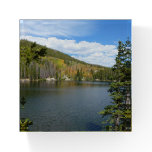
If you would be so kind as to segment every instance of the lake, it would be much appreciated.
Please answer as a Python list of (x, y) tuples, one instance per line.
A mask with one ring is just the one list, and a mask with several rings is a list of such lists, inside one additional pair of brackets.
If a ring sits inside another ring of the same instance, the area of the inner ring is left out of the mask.
[(33, 121), (33, 125), (30, 127), (30, 131), (102, 131), (103, 129), (102, 123), (103, 117), (97, 113), (103, 110), (106, 105), (110, 104), (112, 100), (109, 95), (108, 91), (109, 87), (109, 82), (81, 82), (67, 81), (59, 82), (41, 81), (36, 82), (24, 82), (20, 83), (20, 97), (24, 96), (27, 102), (24, 106), (24, 109), (20, 109), (20, 118), (28, 118)]

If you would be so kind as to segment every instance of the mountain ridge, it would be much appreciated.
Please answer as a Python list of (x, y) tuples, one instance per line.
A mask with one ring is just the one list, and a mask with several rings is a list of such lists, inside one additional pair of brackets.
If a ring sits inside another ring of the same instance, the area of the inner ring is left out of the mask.
[(83, 61), (81, 61), (70, 56), (57, 50), (52, 49), (42, 45), (26, 40), (20, 40), (20, 78), (23, 79), (31, 79), (29, 80), (42, 79), (54, 78), (57, 80), (62, 80), (66, 78), (66, 79), (82, 81), (81, 80), (91, 81), (96, 80), (103, 80), (103, 81), (112, 79), (111, 77), (113, 73), (111, 68), (105, 67), (103, 66), (90, 64)]
[[(84, 61), (82, 61), (73, 57), (72, 57), (69, 55), (58, 50), (47, 47), (47, 46), (36, 43), (38, 46), (47, 48), (47, 54), (45, 55), (55, 57), (60, 59), (67, 60), (73, 60), (79, 63), (86, 64), (94, 66), (100, 67), (111, 68), (109, 67), (103, 66), (101, 65), (88, 63)], [(34, 42), (24, 39), (21, 39), (20, 41), (20, 45), (26, 45), (27, 42), (28, 46), (31, 46)], [(63, 56), (66, 58), (61, 57)]]

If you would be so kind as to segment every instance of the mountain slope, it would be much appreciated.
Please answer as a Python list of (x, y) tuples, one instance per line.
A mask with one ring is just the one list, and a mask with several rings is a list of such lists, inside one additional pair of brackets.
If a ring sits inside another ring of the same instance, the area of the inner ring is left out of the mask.
[[(56, 50), (48, 48), (44, 46), (25, 40), (20, 40), (20, 78), (28, 78), (32, 80), (37, 79), (45, 79), (49, 77), (53, 77), (59, 80), (63, 79), (68, 78), (72, 80), (80, 80), (78, 81), (85, 80), (93, 80), (97, 79), (104, 80), (111, 80), (112, 74), (112, 70), (109, 68), (97, 65), (89, 64), (82, 61), (76, 59), (68, 55)], [(34, 56), (33, 58), (34, 53), (38, 53)], [(39, 53), (41, 49), (42, 53)], [(41, 56), (38, 55), (40, 54)]]
[[(88, 64), (84, 62), (74, 58), (68, 55), (56, 50), (49, 48), (46, 47), (47, 51), (46, 49), (47, 53), (46, 56), (50, 56), (61, 59), (70, 61), (74, 61), (79, 63)], [(33, 42), (26, 40), (20, 40), (20, 46), (31, 47), (31, 46), (33, 43)], [(38, 44), (36, 45), (40, 48), (45, 47), (43, 46)]]

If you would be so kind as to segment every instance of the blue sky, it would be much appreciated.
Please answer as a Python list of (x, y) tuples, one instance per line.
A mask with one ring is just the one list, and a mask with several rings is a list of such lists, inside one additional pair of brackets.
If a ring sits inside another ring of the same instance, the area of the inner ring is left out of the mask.
[(34, 41), (42, 45), (46, 45), (46, 46), (51, 48), (56, 49), (64, 53), (71, 55), (71, 56), (89, 63), (97, 64), (110, 67), (114, 65), (115, 61), (114, 59), (117, 54), (117, 43), (119, 40), (126, 41), (128, 37), (131, 39), (131, 20), (20, 20), (20, 39), (27, 39), (31, 41)]

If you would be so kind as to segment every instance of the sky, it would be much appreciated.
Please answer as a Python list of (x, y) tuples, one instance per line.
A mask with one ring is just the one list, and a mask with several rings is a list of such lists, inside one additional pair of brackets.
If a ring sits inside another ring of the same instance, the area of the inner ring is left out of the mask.
[(96, 64), (104, 66), (111, 67), (115, 64), (115, 58), (118, 52), (117, 49), (118, 41), (125, 42), (129, 38), (131, 41), (131, 20), (20, 20), (20, 39), (26, 39), (48, 47), (60, 51), (69, 55), (75, 58), (92, 64)]

